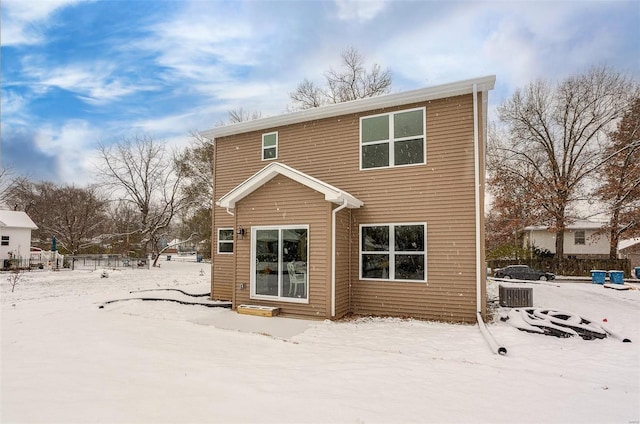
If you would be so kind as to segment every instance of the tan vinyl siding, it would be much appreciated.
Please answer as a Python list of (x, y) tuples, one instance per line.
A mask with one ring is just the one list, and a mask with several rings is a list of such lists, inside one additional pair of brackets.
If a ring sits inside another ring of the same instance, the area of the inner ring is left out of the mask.
[(349, 209), (343, 209), (337, 213), (336, 222), (336, 298), (335, 317), (338, 318), (343, 316), (350, 312), (350, 282), (351, 280), (349, 271), (351, 258), (351, 251), (352, 247), (350, 241), (351, 217), (351, 213)]
[[(330, 318), (330, 310), (327, 305), (330, 294), (330, 264), (327, 260), (330, 250), (329, 237), (330, 227), (328, 227), (331, 208), (331, 203), (325, 201), (323, 195), (283, 176), (278, 176), (236, 204), (237, 225), (246, 229), (247, 233), (237, 244), (236, 291), (234, 308), (241, 304), (249, 304), (280, 307), (282, 315), (294, 315), (303, 317), (323, 319)], [(250, 298), (251, 227), (269, 225), (309, 225), (308, 241), (309, 245), (308, 267), (309, 297), (309, 304), (265, 300)], [(242, 282), (246, 285), (243, 291), (239, 287)]]
[(217, 254), (217, 244), (218, 228), (233, 228), (235, 225), (234, 217), (226, 214), (223, 209), (224, 216), (219, 214), (214, 221), (214, 225), (212, 233), (212, 286), (211, 288), (212, 298), (216, 300), (232, 300), (232, 292), (235, 264), (235, 258), (236, 254), (235, 250), (238, 242), (237, 235), (234, 234), (234, 254)]
[[(349, 311), (362, 314), (411, 315), (416, 317), (452, 321), (475, 321), (475, 233), (473, 109), (472, 94), (387, 109), (318, 120), (216, 139), (216, 200), (258, 171), (269, 163), (261, 160), (262, 133), (278, 131), (278, 161), (348, 192), (365, 203), (362, 208), (352, 210), (350, 273), (347, 280), (340, 274), (336, 281), (336, 314), (343, 314), (346, 281), (350, 280)], [(359, 280), (359, 224), (400, 223), (424, 221), (427, 225), (427, 283), (408, 283)], [(426, 107), (426, 164), (393, 168), (360, 170), (359, 141), (360, 117), (415, 107)], [(280, 191), (272, 184), (275, 179), (239, 203), (256, 225), (266, 225), (283, 216), (273, 208), (273, 199), (288, 195), (281, 180)], [(312, 190), (302, 188), (315, 194), (315, 207), (323, 207), (324, 222), (314, 221), (319, 226), (325, 225), (323, 237), (329, 242), (317, 255), (324, 260), (322, 276), (316, 271), (315, 278), (323, 278), (330, 284), (330, 211), (334, 206)], [(263, 198), (269, 205), (249, 211), (245, 202), (254, 196)], [(249, 241), (236, 243), (235, 258), (249, 257)], [(322, 292), (314, 285), (313, 308), (321, 308), (314, 296), (330, 296), (330, 285)], [(308, 316), (309, 312), (297, 304), (286, 308), (288, 312)], [(214, 207), (214, 221), (229, 216), (222, 207)], [(236, 285), (248, 277), (239, 263)], [(237, 294), (236, 304), (248, 300), (249, 290)], [(226, 268), (222, 267), (213, 274), (216, 282)], [(342, 256), (338, 270), (345, 265)], [(324, 305), (320, 314), (328, 314)], [(243, 221), (247, 231), (251, 226)]]

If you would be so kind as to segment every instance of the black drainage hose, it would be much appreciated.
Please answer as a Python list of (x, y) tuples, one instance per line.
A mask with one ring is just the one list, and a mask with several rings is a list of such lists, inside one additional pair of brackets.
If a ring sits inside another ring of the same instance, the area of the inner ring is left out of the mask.
[(184, 291), (179, 289), (169, 288), (164, 288), (162, 289), (147, 289), (134, 291), (130, 291), (130, 293), (135, 293), (151, 291), (176, 291), (181, 293), (187, 296), (194, 297), (207, 297), (211, 295), (211, 293), (195, 294), (188, 293)]
[(185, 305), (192, 305), (209, 307), (218, 308), (231, 308), (232, 304), (230, 302), (215, 304), (210, 304), (193, 302), (189, 302), (178, 300), (173, 299), (155, 298), (130, 298), (126, 299), (118, 299), (104, 302), (103, 304), (99, 306), (100, 309), (104, 308), (104, 306), (112, 303), (124, 301), (138, 300), (147, 301), (164, 301), (173, 302)]

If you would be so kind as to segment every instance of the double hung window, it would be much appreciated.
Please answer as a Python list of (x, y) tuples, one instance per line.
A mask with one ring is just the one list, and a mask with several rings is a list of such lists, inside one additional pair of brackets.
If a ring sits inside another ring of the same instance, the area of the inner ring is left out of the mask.
[(414, 109), (360, 118), (361, 169), (381, 168), (421, 164), (426, 163), (425, 108)]
[(271, 160), (277, 158), (278, 138), (278, 132), (273, 132), (271, 133), (267, 133), (262, 135), (262, 160)]
[(5, 246), (9, 246), (10, 236), (1, 236), (1, 240), (0, 245)]
[(585, 236), (585, 230), (576, 230), (574, 233), (574, 244), (577, 245), (585, 245), (586, 241)]
[(229, 254), (233, 253), (234, 249), (234, 232), (233, 228), (218, 228), (218, 246), (217, 253), (222, 254)]
[(360, 225), (360, 279), (367, 280), (415, 281), (420, 282), (426, 281), (426, 224), (422, 223), (396, 224)]

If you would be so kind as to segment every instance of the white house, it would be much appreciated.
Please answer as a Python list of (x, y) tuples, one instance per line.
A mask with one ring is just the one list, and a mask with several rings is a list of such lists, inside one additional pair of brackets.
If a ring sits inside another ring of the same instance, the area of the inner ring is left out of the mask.
[(31, 231), (38, 228), (28, 215), (24, 212), (20, 211), (0, 210), (0, 266), (3, 268), (8, 268), (8, 264), (6, 261), (13, 259), (28, 261), (30, 257)]
[[(596, 259), (600, 258), (604, 259), (609, 257), (610, 243), (608, 233), (603, 233), (597, 234), (602, 227), (603, 223), (583, 220), (579, 220), (565, 227), (564, 238), (564, 253), (565, 257), (574, 258), (592, 258)], [(547, 226), (527, 226), (523, 232), (523, 247), (528, 248), (534, 247), (543, 250), (547, 250), (555, 254), (556, 233)]]

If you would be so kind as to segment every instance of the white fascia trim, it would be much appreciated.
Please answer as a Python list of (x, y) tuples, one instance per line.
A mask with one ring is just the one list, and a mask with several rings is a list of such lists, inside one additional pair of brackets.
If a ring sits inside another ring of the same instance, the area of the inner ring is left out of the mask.
[(303, 122), (378, 109), (391, 107), (473, 93), (475, 87), (480, 91), (493, 90), (495, 83), (495, 75), (481, 77), (404, 92), (334, 104), (266, 118), (242, 122), (206, 130), (201, 132), (203, 136), (209, 139), (267, 129)]
[(322, 181), (281, 163), (275, 162), (266, 166), (251, 177), (220, 198), (216, 205), (229, 209), (235, 208), (235, 203), (247, 196), (278, 175), (282, 175), (325, 195), (325, 200), (338, 204), (342, 204), (346, 201), (347, 207), (352, 208), (360, 208), (364, 203), (350, 194)]

